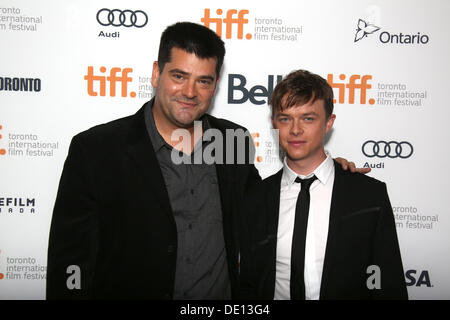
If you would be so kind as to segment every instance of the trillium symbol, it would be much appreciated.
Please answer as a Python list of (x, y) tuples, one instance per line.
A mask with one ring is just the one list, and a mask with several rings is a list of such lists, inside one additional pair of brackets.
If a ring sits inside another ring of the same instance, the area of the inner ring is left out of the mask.
[(362, 39), (368, 35), (369, 34), (371, 34), (379, 30), (380, 28), (372, 24), (370, 24), (365, 21), (361, 19), (359, 19), (355, 37), (354, 42), (356, 42)]

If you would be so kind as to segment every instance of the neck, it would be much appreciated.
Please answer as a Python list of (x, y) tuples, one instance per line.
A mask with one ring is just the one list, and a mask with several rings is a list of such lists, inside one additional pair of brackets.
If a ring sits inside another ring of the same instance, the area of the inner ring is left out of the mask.
[(290, 159), (287, 155), (286, 160), (286, 162), (290, 169), (294, 171), (296, 173), (303, 176), (306, 176), (312, 173), (326, 158), (327, 157), (324, 150), (322, 150), (319, 155), (313, 158), (303, 159), (298, 160)]

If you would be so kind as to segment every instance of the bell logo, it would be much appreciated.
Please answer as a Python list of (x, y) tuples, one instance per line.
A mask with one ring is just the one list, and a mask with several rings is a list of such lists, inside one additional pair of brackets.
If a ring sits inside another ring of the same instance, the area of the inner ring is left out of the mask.
[[(122, 69), (117, 67), (110, 68), (109, 76), (99, 75), (94, 75), (94, 66), (88, 66), (88, 71), (84, 78), (87, 82), (87, 91), (90, 96), (96, 96), (100, 93), (100, 96), (106, 96), (106, 83), (109, 82), (109, 97), (116, 97), (116, 83), (119, 82), (121, 83), (121, 97), (128, 97), (128, 82), (130, 82), (134, 79), (128, 75), (134, 70), (131, 68), (126, 68)], [(103, 75), (107, 71), (106, 67), (102, 66), (99, 70)], [(136, 92), (130, 92), (130, 97), (135, 98), (136, 96)], [(93, 86), (95, 82), (98, 86)]]
[[(222, 22), (226, 27), (225, 39), (232, 39), (232, 29), (233, 24), (237, 24), (237, 39), (243, 39), (244, 29), (244, 24), (248, 24), (248, 19), (245, 19), (245, 15), (249, 13), (249, 10), (241, 10), (231, 9), (226, 12), (226, 17), (224, 18), (219, 17), (215, 18), (211, 18), (210, 13), (210, 9), (204, 9), (204, 17), (200, 19), (204, 24), (204, 26), (211, 29), (210, 25), (214, 23), (216, 27), (215, 31), (218, 36), (222, 38)], [(220, 16), (224, 13), (222, 9), (217, 9), (216, 14)], [(244, 37), (249, 40), (252, 38), (252, 34), (248, 33)], [(237, 17), (233, 16), (237, 15)]]
[[(366, 98), (368, 89), (372, 89), (372, 85), (367, 82), (372, 79), (372, 75), (362, 75), (364, 76), (356, 75), (351, 75), (349, 79), (348, 83), (340, 83), (334, 82), (334, 74), (328, 74), (327, 79), (330, 86), (334, 89), (338, 89), (338, 98), (337, 103), (341, 104), (345, 103), (346, 92), (348, 95), (348, 104), (355, 104), (355, 94), (358, 89), (360, 92), (360, 104), (366, 104)], [(346, 80), (346, 74), (340, 74), (339, 77), (340, 80)], [(368, 101), (371, 106), (375, 103), (375, 99), (371, 98)], [(332, 101), (336, 104), (336, 98)]]
[(275, 75), (268, 75), (267, 88), (262, 85), (258, 85), (254, 86), (249, 89), (246, 88), (247, 80), (245, 76), (240, 74), (228, 74), (228, 104), (242, 104), (249, 100), (253, 104), (257, 105), (268, 104), (270, 100), (273, 91), (276, 84), (282, 80), (282, 75), (273, 76)]

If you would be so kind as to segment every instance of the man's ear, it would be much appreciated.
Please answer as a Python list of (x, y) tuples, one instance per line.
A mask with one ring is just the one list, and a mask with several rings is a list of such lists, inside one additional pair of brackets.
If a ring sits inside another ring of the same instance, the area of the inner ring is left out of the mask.
[(272, 109), (271, 112), (271, 120), (272, 126), (275, 130), (276, 128), (276, 116), (275, 111), (274, 113)]
[(215, 81), (215, 87), (213, 93), (214, 96), (216, 93), (217, 88), (220, 78), (220, 76), (217, 76), (217, 79)]
[(154, 61), (153, 65), (152, 74), (151, 82), (153, 87), (155, 88), (158, 86), (160, 73), (159, 65), (157, 61)]
[(328, 134), (332, 128), (335, 120), (336, 119), (336, 115), (334, 114), (332, 114), (328, 119), (326, 123), (326, 134)]

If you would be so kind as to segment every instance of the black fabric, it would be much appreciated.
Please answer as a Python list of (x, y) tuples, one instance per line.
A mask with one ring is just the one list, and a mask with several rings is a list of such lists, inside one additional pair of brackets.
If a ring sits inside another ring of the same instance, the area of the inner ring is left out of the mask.
[(318, 178), (314, 175), (313, 177), (306, 179), (300, 179), (298, 176), (295, 181), (297, 183), (301, 183), (301, 188), (296, 202), (295, 219), (293, 233), (291, 256), (291, 267), (290, 292), (291, 300), (305, 300), (304, 268), (305, 252), (307, 228), (310, 204), (310, 193), (309, 191), (311, 184)]
[[(94, 127), (75, 136), (72, 140), (62, 174), (56, 199), (50, 229), (47, 270), (47, 299), (173, 299), (177, 250), (177, 230), (165, 182), (145, 125), (144, 114), (145, 105), (134, 115)], [(253, 164), (216, 165), (217, 176), (222, 214), (223, 231), (232, 296), (236, 297), (238, 286), (239, 228), (240, 222), (238, 204), (242, 203), (244, 191), (261, 179)], [(81, 288), (70, 290), (67, 285), (70, 275), (66, 269), (72, 265), (80, 266), (81, 274)], [(219, 130), (225, 135), (226, 129), (244, 129), (229, 121), (207, 115), (211, 127)]]
[[(335, 177), (332, 194), (329, 224), (320, 293), (320, 300), (363, 299), (407, 299), (408, 297), (393, 213), (386, 188), (384, 183), (365, 175), (344, 171), (339, 164), (335, 163)], [(279, 172), (265, 179), (250, 190), (246, 195), (242, 210), (244, 217), (242, 228), (242, 239), (240, 267), (242, 299), (273, 299), (275, 289), (277, 237), (282, 169)], [(368, 276), (367, 268), (372, 265), (377, 265), (381, 271), (381, 289), (370, 289), (367, 285)]]

